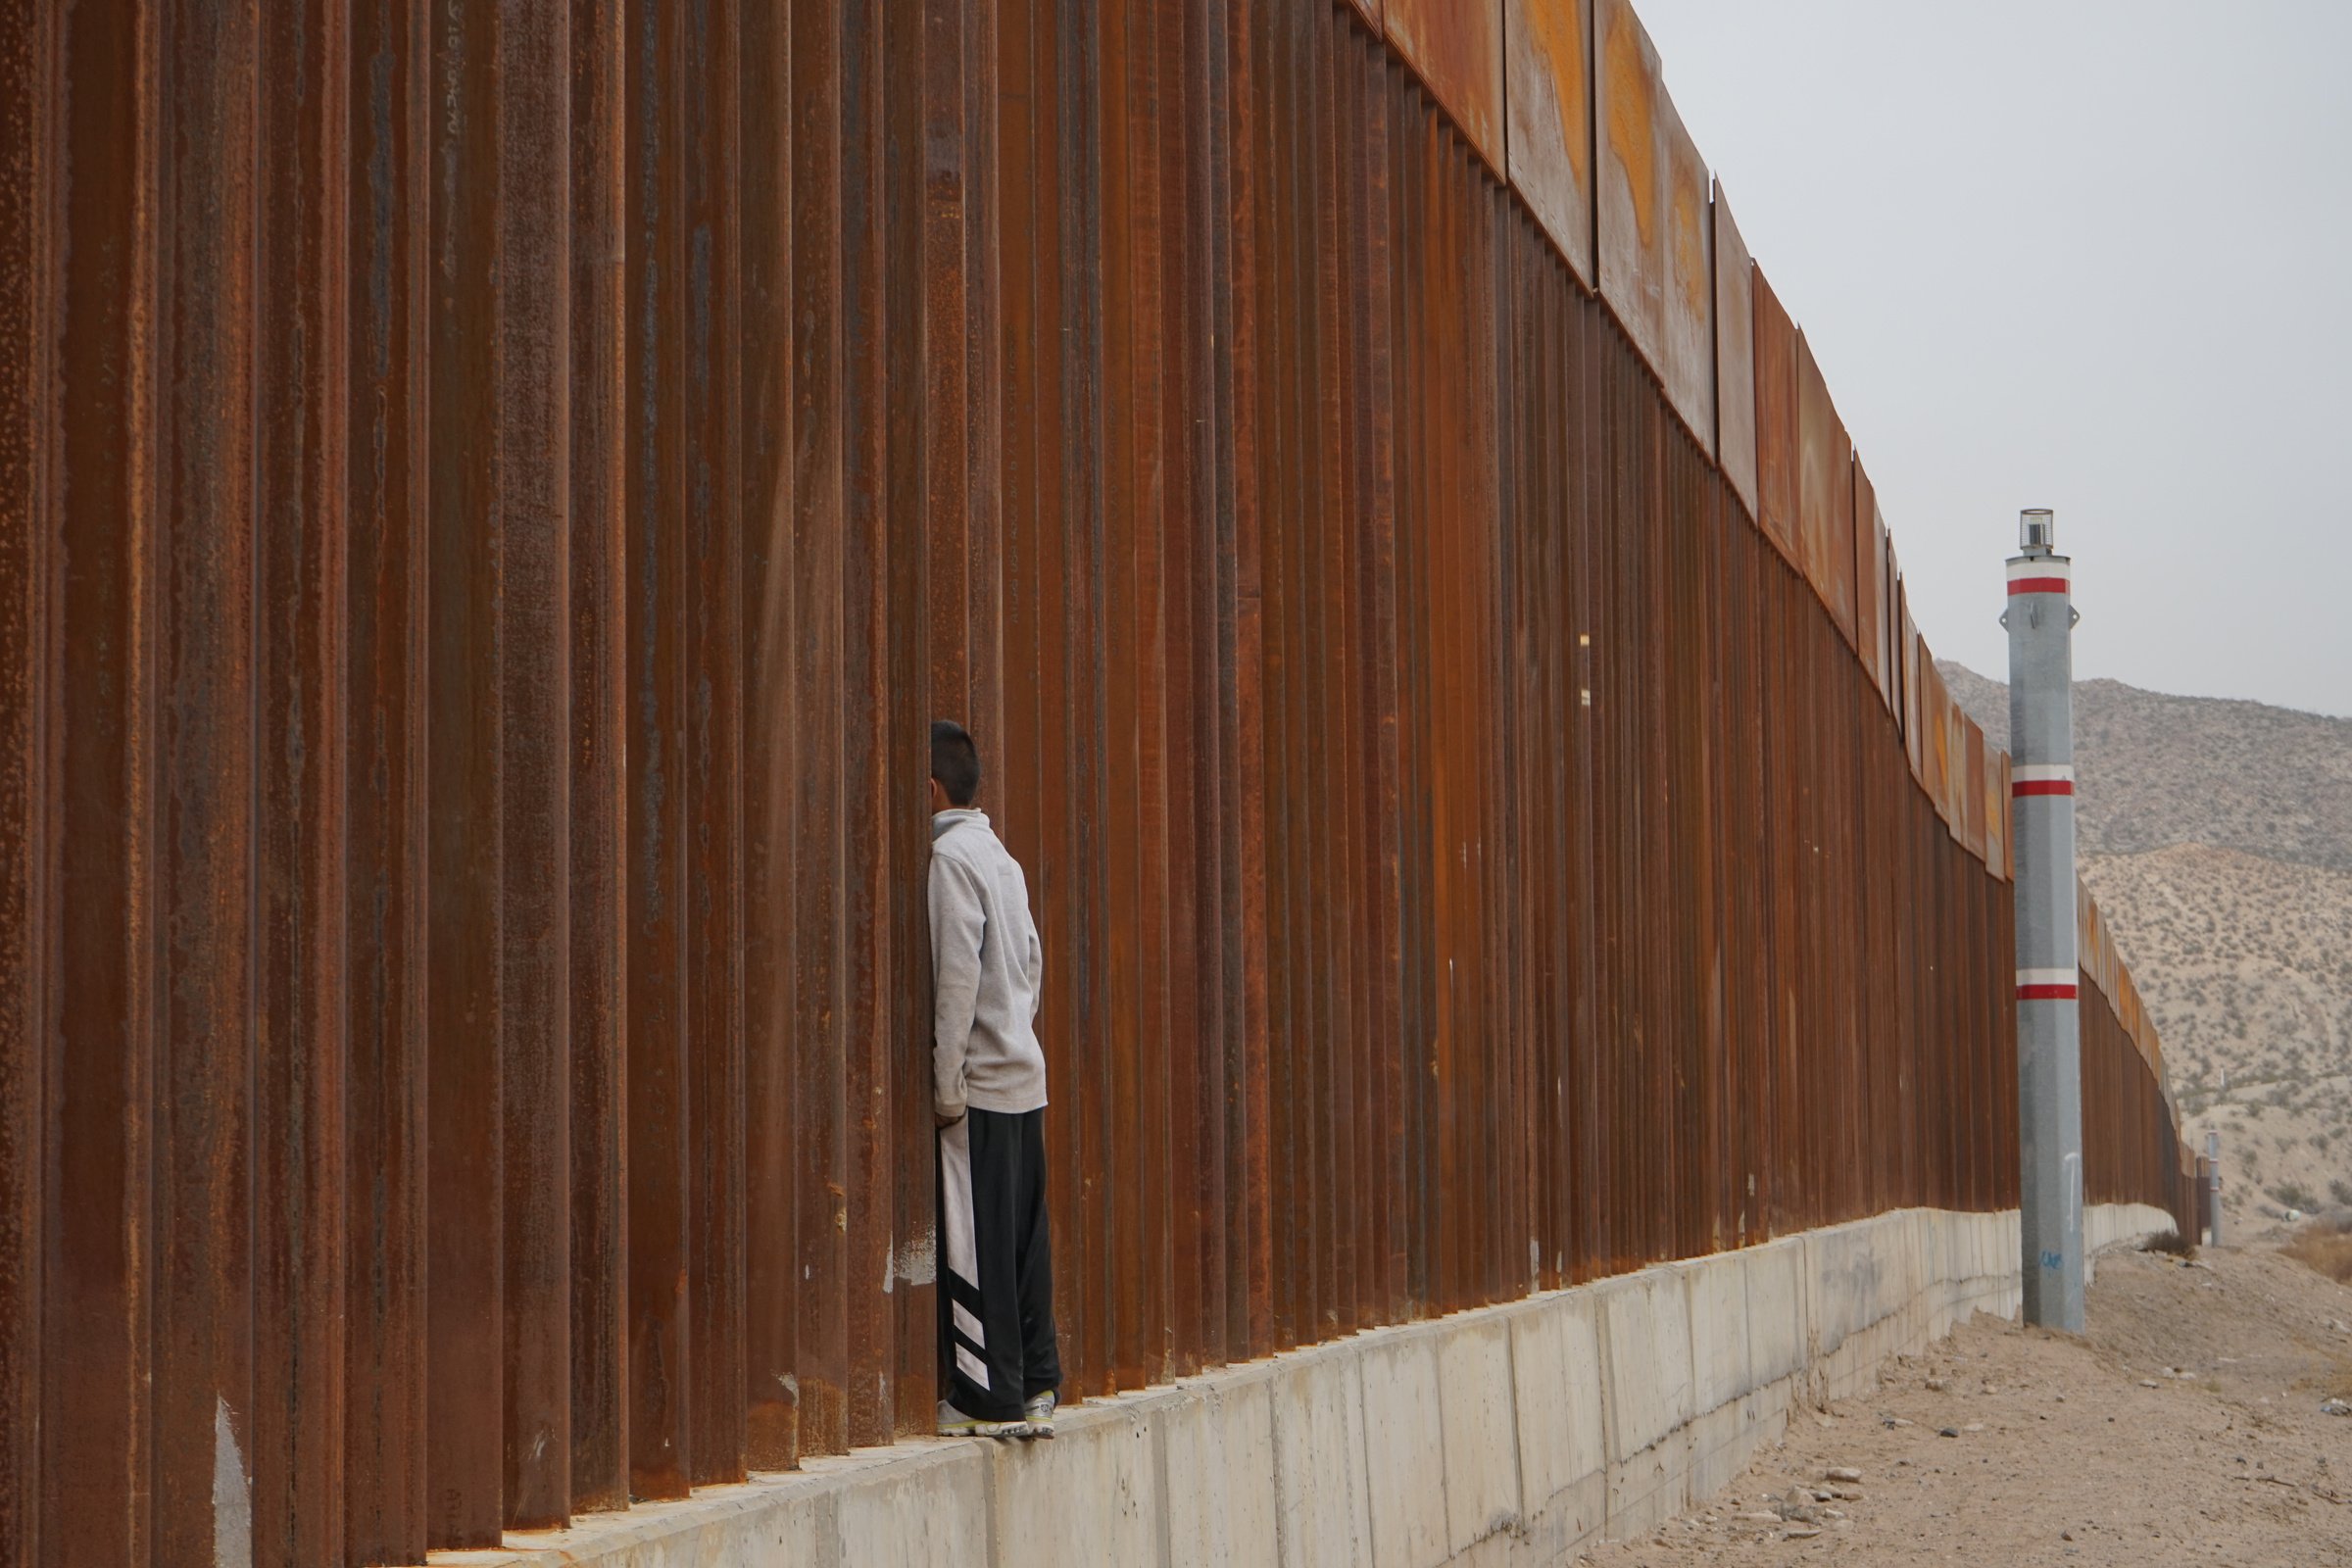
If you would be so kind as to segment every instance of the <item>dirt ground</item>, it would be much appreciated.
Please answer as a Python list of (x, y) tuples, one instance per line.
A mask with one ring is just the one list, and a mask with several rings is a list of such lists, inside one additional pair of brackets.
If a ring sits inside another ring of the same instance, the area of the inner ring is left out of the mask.
[[(2100, 1260), (2082, 1340), (1980, 1317), (1923, 1354), (1888, 1361), (1877, 1394), (1793, 1415), (1787, 1437), (1699, 1511), (1641, 1540), (1594, 1548), (1576, 1560), (1592, 1568), (1699, 1563), (1997, 1564), (1999, 1568), (2323, 1567), (2352, 1564), (2352, 1416), (2323, 1413), (2323, 1400), (2352, 1397), (2352, 1291), (2270, 1250), (2220, 1250), (2186, 1262), (2166, 1254), (2112, 1254)], [(1830, 1480), (1832, 1468), (1860, 1471), (1858, 1483)]]

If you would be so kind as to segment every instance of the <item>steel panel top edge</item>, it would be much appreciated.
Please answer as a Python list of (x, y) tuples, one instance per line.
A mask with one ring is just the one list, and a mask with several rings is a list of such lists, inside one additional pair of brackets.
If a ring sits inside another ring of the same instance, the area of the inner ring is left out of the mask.
[(1655, 119), (1661, 150), (1663, 231), (1658, 236), (1664, 252), (1657, 260), (1663, 280), (1665, 364), (1662, 375), (1668, 395), (1702, 450), (1712, 459), (1716, 451), (1714, 234), (1711, 219), (1711, 173), (1662, 84), (1655, 102)]
[(1852, 568), (1855, 596), (1854, 650), (1861, 664), (1874, 683), (1884, 689), (1883, 645), (1879, 637), (1881, 610), (1879, 599), (1877, 507), (1875, 488), (1857, 452), (1849, 456), (1849, 504), (1854, 520)]
[(1754, 409), (1757, 478), (1756, 518), (1767, 538), (1785, 559), (1801, 569), (1797, 531), (1797, 413), (1796, 343), (1793, 323), (1776, 296), (1760, 264), (1750, 266), (1752, 283)]
[(1715, 270), (1717, 464), (1753, 517), (1759, 514), (1754, 321), (1752, 260), (1734, 219), (1719, 178), (1713, 184), (1712, 220)]
[(1849, 472), (1851, 446), (1808, 339), (1800, 329), (1796, 334), (1799, 557), (1809, 579), (1850, 644), (1854, 638), (1853, 560), (1850, 546), (1851, 491)]
[(1658, 54), (1628, 0), (1594, 0), (1593, 27), (1596, 144), (1595, 249), (1598, 292), (1609, 304), (1642, 359), (1665, 380), (1667, 373), (1665, 318), (1667, 280), (1664, 263), (1667, 225), (1665, 149), (1659, 126), (1660, 72)]
[(1370, 25), (1377, 34), (1383, 28), (1382, 6), (1383, 0), (1351, 0), (1354, 9)]
[(1505, 88), (1510, 180), (1577, 276), (1588, 288), (1594, 287), (1592, 145), (1591, 0), (1505, 0)]
[(1498, 178), (1506, 178), (1504, 115), (1503, 26), (1500, 7), (1490, 3), (1466, 5), (1457, 0), (1384, 0), (1382, 18), (1387, 37)]

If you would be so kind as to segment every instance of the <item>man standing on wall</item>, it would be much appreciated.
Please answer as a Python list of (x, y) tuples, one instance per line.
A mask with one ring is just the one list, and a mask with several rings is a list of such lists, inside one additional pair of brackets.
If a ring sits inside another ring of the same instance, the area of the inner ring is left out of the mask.
[(974, 805), (982, 773), (975, 744), (960, 724), (940, 719), (932, 724), (930, 789), (933, 852), (928, 880), (935, 992), (934, 1110), (939, 1129), (941, 1400), (938, 1431), (944, 1436), (1052, 1437), (1060, 1372), (1054, 1319), (1042, 1121), (1047, 1099), (1045, 1062), (1034, 1029), (1042, 977), (1042, 950), (1031, 915), (1024, 875)]

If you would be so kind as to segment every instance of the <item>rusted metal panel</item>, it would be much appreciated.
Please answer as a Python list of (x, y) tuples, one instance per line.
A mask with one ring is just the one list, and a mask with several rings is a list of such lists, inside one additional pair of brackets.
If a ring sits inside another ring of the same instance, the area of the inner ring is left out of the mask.
[(257, 921), (254, 1106), (254, 1362), (250, 1444), (253, 1561), (271, 1565), (332, 1562), (345, 1541), (341, 1471), (318, 1457), (342, 1452), (348, 1406), (343, 1359), (346, 1054), (345, 748), (313, 740), (344, 733), (347, 514), (346, 85), (350, 76), (344, 7), (327, 0), (270, 13), (259, 39), (263, 74), (287, 88), (260, 102), (256, 453)]
[(1591, 0), (1507, 0), (1504, 10), (1509, 177), (1578, 278), (1589, 287), (1595, 283), (1592, 208)]
[(571, 75), (567, 0), (533, 0), (504, 8), (498, 24), (496, 190), (497, 364), (492, 436), (496, 517), (497, 817), (502, 1203), (504, 1430), (504, 1523), (524, 1528), (562, 1525), (570, 1511), (570, 1038), (569, 733), (570, 252), (568, 169)]
[(1938, 671), (1936, 678), (1937, 703), (1943, 736), (1943, 768), (1940, 778), (1939, 806), (1945, 821), (1954, 839), (1965, 844), (1968, 840), (1967, 800), (1974, 792), (1974, 775), (1967, 771), (1967, 732), (1971, 723), (1963, 707), (1952, 699)]
[(48, 1027), (46, 886), (51, 831), (47, 723), (51, 708), (48, 631), (53, 518), (47, 468), (54, 373), (50, 361), (50, 232), (57, 84), (54, 21), (48, 7), (19, 7), (0, 17), (0, 1559), (38, 1562), (41, 1532), (41, 1318)]
[(742, 591), (744, 1031), (745, 1225), (757, 1242), (746, 1249), (744, 1288), (745, 1464), (753, 1470), (785, 1469), (798, 1462), (797, 1342), (800, 1270), (795, 1020), (798, 884), (795, 872), (798, 683), (795, 600), (797, 524), (793, 129), (793, 20), (789, 8), (753, 7), (741, 14), (739, 222), (742, 250)]
[(626, 1506), (628, 1496), (626, 1415), (627, 1295), (626, 1156), (627, 734), (626, 431), (624, 224), (625, 82), (622, 0), (588, 0), (570, 11), (570, 330), (569, 651), (570, 839), (569, 1085), (570, 1215), (570, 1507), (576, 1511)]
[(1855, 597), (1853, 649), (1867, 676), (1884, 697), (1886, 683), (1884, 656), (1884, 625), (1880, 594), (1883, 576), (1880, 553), (1884, 536), (1879, 524), (1875, 491), (1857, 455), (1849, 462), (1849, 512), (1856, 524), (1852, 528), (1853, 562), (1851, 569)]
[(2011, 880), (2009, 804), (2010, 758), (2004, 750), (1987, 749), (1983, 789), (1985, 829), (1985, 863), (1988, 871), (2003, 881)]
[(1716, 457), (1722, 472), (1752, 517), (1760, 518), (1756, 290), (1760, 286), (1749, 253), (1738, 228), (1719, 179), (1714, 183), (1712, 207), (1715, 307)]
[(1964, 821), (1962, 843), (1979, 861), (1987, 861), (1986, 801), (1984, 787), (1986, 747), (1982, 729), (1963, 713), (1960, 776), (1956, 791), (1960, 800)]
[(154, 1158), (153, 1481), (157, 1501), (153, 1549), (165, 1561), (197, 1558), (214, 1547), (218, 1433), (223, 1414), (247, 1442), (253, 1433), (253, 1238), (245, 1216), (256, 1193), (248, 1152), (255, 1137), (253, 856), (254, 518), (255, 261), (258, 35), (250, 14), (205, 23), (187, 15), (161, 18), (169, 123), (157, 172), (159, 193), (196, 220), (176, 224), (160, 252), (155, 300), (159, 379), (172, 389), (153, 424), (159, 532), (142, 569), (155, 573), (155, 914), (157, 923)]
[(57, 194), (57, 232), (43, 245), (55, 270), (54, 537), (74, 547), (51, 558), (55, 596), (48, 650), (55, 682), (45, 713), (62, 721), (53, 739), (54, 887), (78, 890), (71, 904), (53, 899), (46, 1000), (53, 1016), (41, 1062), (52, 1102), (41, 1284), (40, 1555), (46, 1563), (145, 1561), (157, 1551), (155, 1491), (132, 1482), (154, 1474), (155, 1168), (157, 1055), (156, 572), (160, 477), (156, 455), (157, 237), (152, 203), (162, 134), (157, 30), (126, 5), (79, 8), (59, 18), (63, 104), (56, 116), (59, 160), (75, 174)]
[(689, 1490), (691, 1367), (688, 1230), (691, 1175), (687, 864), (688, 794), (686, 745), (689, 680), (686, 539), (681, 523), (686, 485), (685, 365), (687, 252), (682, 195), (681, 9), (632, 0), (627, 15), (625, 198), (623, 213), (626, 434), (624, 508), (628, 835), (626, 954), (628, 1432), (631, 1495), (652, 1498), (681, 1496)]
[(1644, 361), (1664, 381), (1669, 369), (1666, 324), (1668, 279), (1665, 253), (1671, 220), (1666, 144), (1659, 125), (1659, 59), (1629, 0), (1594, 0), (1592, 22), (1596, 185), (1595, 206), (1597, 285)]
[(1803, 562), (1799, 518), (1800, 480), (1799, 475), (1797, 341), (1793, 324), (1771, 288), (1761, 265), (1752, 266), (1754, 414), (1755, 420), (1757, 522), (1780, 555), (1802, 571)]
[(432, 251), (438, 270), (428, 314), (429, 514), (426, 643), (428, 863), (427, 1111), (427, 1311), (426, 1477), (429, 1538), (434, 1545), (496, 1546), (503, 1531), (504, 1334), (502, 1223), (503, 1005), (500, 919), (501, 712), (498, 558), (504, 519), (498, 483), (499, 206), (498, 32), (491, 15), (471, 7), (437, 17), (432, 64)]
[(1716, 305), (1714, 228), (1710, 207), (1711, 181), (1707, 167), (1685, 127), (1670, 96), (1660, 89), (1656, 101), (1662, 190), (1663, 373), (1667, 395), (1699, 448), (1711, 458), (1716, 453)]
[(355, 1562), (417, 1561), (428, 1546), (424, 1450), (426, 1389), (426, 1004), (428, 902), (425, 656), (430, 435), (426, 413), (428, 61), (424, 10), (386, 2), (353, 9), (350, 58), (369, 63), (369, 91), (353, 96), (350, 158), (348, 612), (346, 701), (347, 998), (346, 1397), (343, 1448), (345, 1560)]
[(1381, 20), (1390, 43), (1414, 72), (1496, 177), (1507, 178), (1503, 19), (1500, 5), (1464, 6), (1449, 0), (1381, 0)]
[(690, 699), (681, 779), (688, 796), (686, 896), (689, 1166), (689, 1475), (696, 1486), (743, 1480), (745, 1436), (746, 1219), (743, 600), (741, 277), (738, 8), (733, 0), (697, 0), (685, 9), (680, 79), (684, 138), (683, 225), (688, 268), (683, 359), (686, 488), (674, 527), (683, 535), (687, 596), (685, 638)]
[(1628, 0), (1596, 0), (1592, 24), (1595, 52), (1598, 288), (1662, 384), (1671, 403), (1703, 450), (1712, 453), (1715, 439), (1714, 246), (1709, 174), (1661, 83), (1657, 53)]
[(1854, 521), (1850, 440), (1838, 416), (1825, 380), (1802, 332), (1796, 338), (1798, 529), (1804, 572), (1850, 647), (1855, 643)]
[(892, 965), (890, 828), (895, 755), (889, 707), (891, 564), (885, 492), (890, 416), (887, 373), (886, 86), (883, 18), (854, 9), (844, 13), (840, 31), (844, 488), (842, 599), (844, 725), (841, 769), (846, 891), (842, 945), (845, 972), (847, 1232), (842, 1273), (830, 1286), (844, 1298), (847, 1332), (845, 1438), (851, 1446), (888, 1442), (895, 1427), (888, 1383), (896, 1357), (890, 1300), (880, 1288), (891, 1265), (893, 1201), (890, 1003)]

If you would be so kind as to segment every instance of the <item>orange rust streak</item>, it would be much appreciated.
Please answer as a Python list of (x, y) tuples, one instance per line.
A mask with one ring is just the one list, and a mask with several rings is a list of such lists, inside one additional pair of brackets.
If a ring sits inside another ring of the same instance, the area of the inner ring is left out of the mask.
[(1546, 65), (1563, 142), (1581, 189), (1587, 180), (1589, 156), (1586, 137), (1576, 132), (1588, 123), (1590, 114), (1586, 90), (1585, 49), (1580, 0), (1526, 0), (1526, 13)]
[(1608, 74), (1608, 132), (1610, 148), (1625, 170), (1636, 218), (1641, 249), (1646, 253), (1653, 249), (1655, 226), (1656, 159), (1652, 128), (1655, 122), (1654, 87), (1631, 10), (1621, 6), (1613, 12), (1604, 47), (1605, 67)]

